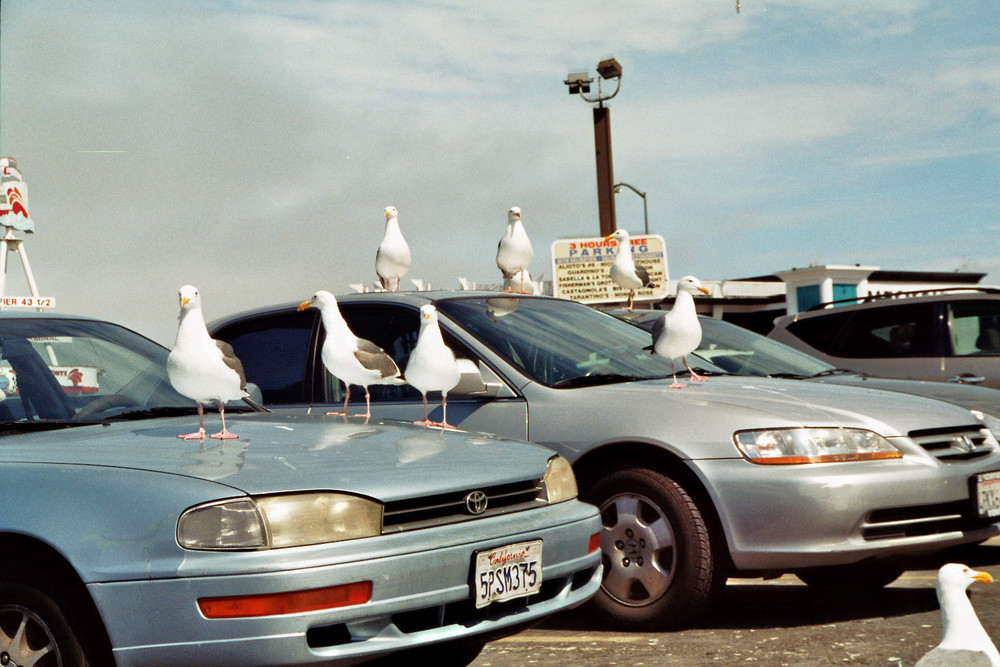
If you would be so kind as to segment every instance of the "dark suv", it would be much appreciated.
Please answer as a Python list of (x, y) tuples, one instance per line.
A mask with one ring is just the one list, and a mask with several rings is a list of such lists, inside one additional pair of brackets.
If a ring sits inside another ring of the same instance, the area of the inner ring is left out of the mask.
[(1000, 288), (965, 288), (872, 296), (850, 301), (818, 305), (807, 311), (778, 319), (769, 336), (835, 365), (884, 377), (975, 383), (1000, 389)]

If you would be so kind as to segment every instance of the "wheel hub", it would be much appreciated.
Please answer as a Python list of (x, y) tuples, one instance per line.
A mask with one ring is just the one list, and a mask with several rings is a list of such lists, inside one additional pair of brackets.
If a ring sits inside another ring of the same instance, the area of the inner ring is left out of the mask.
[(19, 605), (0, 606), (0, 667), (18, 667), (18, 665), (37, 664), (61, 666), (62, 662), (58, 647), (50, 629), (40, 617), (30, 609)]
[(608, 595), (621, 603), (631, 606), (640, 606), (651, 603), (667, 592), (673, 579), (676, 562), (674, 553), (675, 539), (673, 530), (663, 511), (647, 498), (637, 494), (620, 494), (607, 499), (601, 506), (603, 528), (601, 544), (605, 560), (603, 588)]

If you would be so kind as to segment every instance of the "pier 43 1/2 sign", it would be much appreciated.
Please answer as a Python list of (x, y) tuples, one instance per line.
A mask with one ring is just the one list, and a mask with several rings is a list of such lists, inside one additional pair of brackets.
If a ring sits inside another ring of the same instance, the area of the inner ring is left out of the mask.
[(52, 297), (30, 296), (8, 296), (6, 297), (0, 297), (0, 309), (9, 308), (55, 308), (55, 299)]
[[(553, 284), (554, 296), (586, 303), (608, 303), (628, 300), (628, 292), (611, 281), (609, 272), (618, 241), (595, 237), (558, 240), (553, 243), (551, 251), (553, 266)], [(666, 284), (669, 279), (664, 239), (658, 235), (638, 235), (630, 239), (632, 256), (635, 263), (644, 267), (649, 274), (653, 287), (637, 290), (635, 301), (659, 301), (667, 296)]]

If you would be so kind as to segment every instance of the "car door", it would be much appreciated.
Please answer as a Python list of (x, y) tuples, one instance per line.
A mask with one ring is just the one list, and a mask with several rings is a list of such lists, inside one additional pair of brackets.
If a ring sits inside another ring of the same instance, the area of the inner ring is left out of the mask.
[(944, 361), (944, 379), (951, 381), (1000, 388), (1000, 300), (957, 300), (945, 304), (947, 310), (945, 318), (948, 330), (947, 344), (951, 347)]
[[(441, 327), (445, 342), (455, 353), (464, 371), (462, 382), (447, 394), (447, 422), (465, 430), (480, 431), (523, 440), (527, 438), (527, 405), (523, 397), (511, 387), (475, 352), (474, 347), (463, 342), (453, 332), (451, 323), (441, 317)], [(371, 341), (390, 354), (404, 374), (409, 356), (416, 344), (419, 330), (419, 311), (414, 307), (395, 304), (367, 304), (345, 303), (339, 308), (355, 336)], [(372, 416), (407, 421), (423, 420), (424, 408), (420, 392), (408, 384), (393, 385), (372, 385), (370, 389)], [(339, 409), (344, 399), (344, 384), (323, 369), (321, 387), (317, 388), (315, 404)], [(441, 421), (444, 413), (439, 392), (431, 392), (428, 398), (428, 416), (433, 421)], [(352, 387), (349, 414), (363, 411), (364, 392), (360, 387)], [(319, 344), (324, 340), (321, 332)]]

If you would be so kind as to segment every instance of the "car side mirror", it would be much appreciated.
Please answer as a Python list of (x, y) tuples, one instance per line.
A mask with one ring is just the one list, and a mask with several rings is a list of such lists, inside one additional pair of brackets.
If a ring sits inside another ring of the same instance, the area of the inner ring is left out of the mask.
[(514, 397), (515, 395), (500, 378), (485, 364), (468, 359), (457, 359), (461, 376), (459, 382), (448, 394), (453, 395), (461, 395), (475, 397), (495, 398), (502, 397)]

